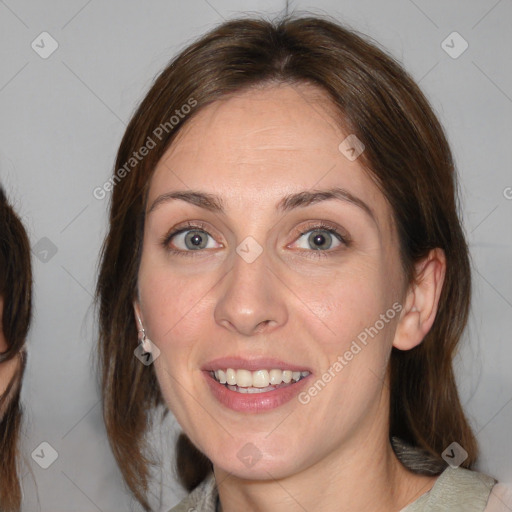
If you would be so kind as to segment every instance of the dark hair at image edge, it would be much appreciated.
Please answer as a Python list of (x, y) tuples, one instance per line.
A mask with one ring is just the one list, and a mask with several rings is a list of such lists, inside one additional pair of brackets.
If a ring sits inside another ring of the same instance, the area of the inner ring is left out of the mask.
[(17, 467), (19, 431), (21, 426), (22, 410), (20, 403), (21, 386), (27, 358), (24, 346), (31, 320), (32, 302), (32, 281), (30, 244), (25, 230), (20, 220), (8, 203), (4, 192), (0, 185), (0, 295), (5, 300), (2, 318), (2, 330), (8, 346), (8, 350), (0, 354), (0, 364), (15, 357), (20, 357), (20, 362), (18, 368), (0, 399), (0, 452), (1, 456), (0, 473), (0, 509), (4, 512), (16, 512), (20, 510), (21, 502), (21, 490)]
[[(394, 60), (368, 40), (326, 18), (289, 16), (273, 22), (258, 18), (232, 20), (222, 24), (186, 48), (158, 77), (130, 121), (119, 148), (115, 170), (122, 168), (159, 125), (168, 121), (182, 105), (196, 103), (190, 115), (162, 138), (143, 160), (114, 186), (110, 208), (110, 229), (103, 246), (97, 290), (99, 306), (99, 341), (104, 417), (112, 449), (126, 481), (136, 498), (149, 510), (146, 498), (150, 459), (145, 437), (155, 407), (163, 402), (153, 369), (142, 365), (133, 354), (137, 341), (137, 328), (134, 321), (132, 303), (135, 296), (144, 222), (145, 201), (150, 178), (157, 163), (185, 123), (204, 106), (229, 94), (242, 92), (248, 88), (274, 84), (314, 84), (331, 98), (333, 113), (346, 133), (353, 133), (365, 144), (365, 150), (360, 159), (391, 205), (398, 234), (404, 273), (409, 283), (414, 279), (414, 265), (436, 247), (444, 249), (447, 262), (447, 272), (434, 325), (422, 343), (413, 350), (403, 352), (393, 349), (390, 362), (390, 434), (424, 450), (444, 464), (439, 454), (455, 440), (470, 454), (462, 466), (471, 468), (477, 456), (476, 441), (461, 406), (452, 369), (452, 358), (467, 321), (471, 287), (468, 251), (458, 216), (456, 178), (451, 153), (442, 128), (425, 97), (411, 78)], [(211, 462), (195, 448), (185, 435), (181, 433), (177, 445), (177, 470), (180, 481), (189, 492), (200, 483), (211, 469)]]

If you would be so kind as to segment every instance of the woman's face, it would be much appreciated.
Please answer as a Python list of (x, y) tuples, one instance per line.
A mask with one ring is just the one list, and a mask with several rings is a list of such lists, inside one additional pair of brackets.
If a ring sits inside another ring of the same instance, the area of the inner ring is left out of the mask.
[[(186, 434), (219, 467), (241, 477), (277, 478), (300, 471), (326, 458), (356, 439), (365, 439), (388, 421), (386, 370), (405, 287), (390, 206), (350, 150), (350, 140), (339, 146), (350, 133), (343, 133), (333, 121), (327, 100), (318, 89), (308, 85), (292, 86), (282, 85), (249, 91), (208, 105), (186, 124), (155, 170), (150, 186), (139, 275), (139, 298), (134, 307), (141, 316), (147, 335), (161, 352), (154, 365), (164, 398)], [(210, 371), (230, 369), (228, 377), (240, 387), (229, 388), (213, 379)], [(258, 393), (243, 393), (247, 386), (264, 390), (269, 377), (282, 386)], [(291, 370), (309, 372), (303, 380), (288, 382)]]

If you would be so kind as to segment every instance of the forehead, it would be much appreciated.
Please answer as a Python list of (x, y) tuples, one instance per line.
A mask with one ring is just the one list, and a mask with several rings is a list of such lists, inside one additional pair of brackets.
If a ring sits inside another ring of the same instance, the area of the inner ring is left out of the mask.
[(325, 92), (317, 87), (306, 84), (285, 85), (281, 84), (248, 90), (214, 102), (204, 107), (188, 120), (158, 164), (151, 181), (148, 204), (160, 194), (177, 189), (197, 189), (221, 196), (227, 205), (243, 207), (244, 203), (267, 199), (275, 204), (284, 195), (317, 188), (342, 187), (370, 203), (383, 222), (388, 222), (389, 208), (385, 199), (358, 160), (350, 161), (339, 147), (349, 133), (342, 129), (335, 109)]
[(292, 160), (297, 160), (296, 155), (307, 156), (309, 160), (314, 159), (317, 167), (338, 154), (338, 146), (342, 134), (334, 122), (332, 109), (324, 93), (315, 87), (303, 84), (271, 86), (250, 90), (216, 101), (200, 110), (181, 130), (162, 160), (176, 161), (186, 159), (202, 164), (204, 159), (214, 157), (239, 168), (267, 165), (271, 159), (276, 167)]

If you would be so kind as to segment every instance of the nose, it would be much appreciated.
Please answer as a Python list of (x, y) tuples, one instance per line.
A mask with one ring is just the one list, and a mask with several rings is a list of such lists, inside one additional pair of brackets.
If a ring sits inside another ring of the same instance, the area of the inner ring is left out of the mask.
[(255, 261), (249, 263), (235, 253), (232, 269), (227, 274), (221, 285), (217, 290), (218, 298), (214, 313), (216, 323), (233, 332), (247, 336), (264, 333), (269, 334), (286, 323), (288, 316), (285, 300), (285, 287), (276, 276), (277, 271), (270, 268), (270, 262), (264, 251)]

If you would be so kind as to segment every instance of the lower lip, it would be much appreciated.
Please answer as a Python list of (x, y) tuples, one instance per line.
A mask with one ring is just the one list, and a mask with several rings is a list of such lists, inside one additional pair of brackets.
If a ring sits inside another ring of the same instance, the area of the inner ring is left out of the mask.
[(297, 382), (271, 391), (259, 393), (240, 393), (229, 389), (224, 385), (219, 383), (210, 375), (209, 371), (203, 371), (208, 385), (215, 398), (223, 405), (231, 409), (240, 412), (257, 413), (274, 409), (288, 402), (298, 395), (305, 385), (311, 374)]

